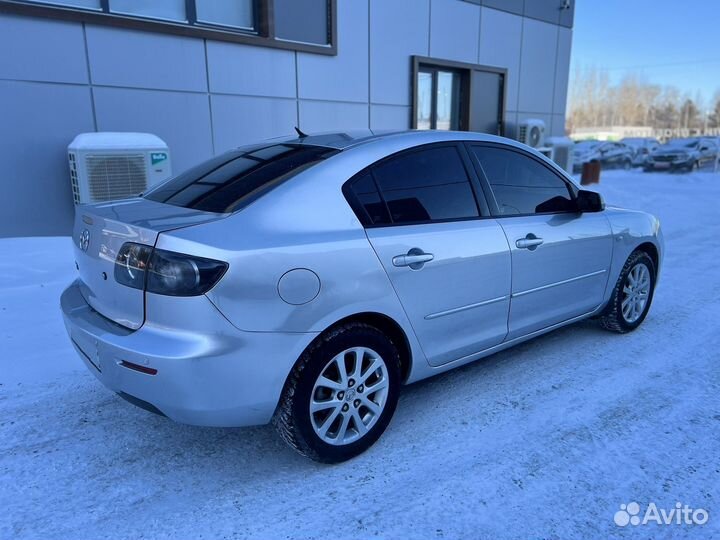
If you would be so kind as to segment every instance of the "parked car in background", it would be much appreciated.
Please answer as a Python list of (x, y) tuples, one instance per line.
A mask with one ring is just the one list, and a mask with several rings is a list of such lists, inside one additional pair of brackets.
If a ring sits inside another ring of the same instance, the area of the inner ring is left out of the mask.
[(329, 134), (271, 141), (235, 149), (206, 161), (136, 198), (77, 207), (73, 236), (78, 279), (62, 294), (61, 304), (69, 337), (89, 370), (106, 386), (130, 402), (183, 423), (208, 426), (245, 426), (273, 422), (284, 440), (305, 456), (324, 462), (341, 462), (363, 452), (381, 436), (395, 411), (401, 386), (449, 370), (568, 324), (595, 316), (606, 330), (622, 333), (637, 329), (649, 311), (664, 252), (659, 220), (643, 212), (606, 207), (598, 193), (581, 189), (563, 170), (537, 151), (510, 139), (468, 132), (425, 131), (377, 135)]
[(660, 142), (655, 138), (635, 137), (627, 137), (620, 140), (620, 142), (632, 149), (634, 153), (632, 161), (632, 167), (643, 167), (647, 161), (650, 154), (660, 146)]
[(670, 170), (674, 171), (681, 170), (696, 170), (707, 165), (714, 166), (720, 151), (717, 143), (710, 138), (687, 138), (683, 139), (674, 139), (659, 147), (651, 153), (643, 168), (647, 172), (658, 170)]
[(574, 169), (576, 172), (582, 169), (583, 164), (595, 160), (599, 161), (604, 169), (616, 168), (631, 169), (634, 155), (634, 150), (628, 146), (618, 142), (608, 141), (581, 141), (576, 143), (573, 151), (574, 163)]

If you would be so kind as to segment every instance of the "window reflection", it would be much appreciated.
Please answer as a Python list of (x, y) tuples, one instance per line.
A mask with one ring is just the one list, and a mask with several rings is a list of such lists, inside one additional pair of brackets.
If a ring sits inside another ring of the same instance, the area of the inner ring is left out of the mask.
[(461, 76), (459, 72), (432, 66), (424, 66), (417, 72), (416, 91), (416, 129), (460, 130), (460, 96)]
[(431, 129), (432, 114), (432, 74), (425, 72), (418, 72), (417, 121), (417, 129)]
[(436, 129), (441, 130), (458, 130), (458, 104), (457, 93), (459, 89), (459, 75), (455, 72), (438, 71), (437, 97), (436, 114), (437, 116)]

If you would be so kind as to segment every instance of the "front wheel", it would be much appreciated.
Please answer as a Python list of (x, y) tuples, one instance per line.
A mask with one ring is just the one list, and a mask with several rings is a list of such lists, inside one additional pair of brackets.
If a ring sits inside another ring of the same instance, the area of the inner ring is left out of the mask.
[(349, 323), (330, 332), (321, 338), (304, 353), (290, 375), (273, 421), (281, 437), (294, 449), (306, 457), (325, 463), (337, 463), (353, 458), (366, 450), (377, 441), (388, 425), (397, 405), (400, 385), (400, 361), (397, 349), (390, 339), (379, 330), (363, 323)]
[(606, 329), (620, 333), (625, 333), (635, 330), (644, 320), (649, 310), (653, 298), (656, 276), (656, 269), (652, 258), (646, 253), (642, 251), (635, 251), (630, 255), (621, 272), (607, 307), (600, 319), (601, 325)]

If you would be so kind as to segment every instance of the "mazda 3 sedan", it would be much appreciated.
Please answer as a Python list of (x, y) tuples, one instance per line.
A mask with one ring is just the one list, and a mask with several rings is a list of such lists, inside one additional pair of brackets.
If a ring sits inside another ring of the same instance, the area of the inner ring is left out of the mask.
[(61, 305), (69, 337), (90, 371), (106, 386), (130, 402), (183, 423), (208, 426), (247, 426), (273, 422), (282, 437), (301, 454), (322, 462), (340, 462), (363, 452), (381, 436), (394, 414), (401, 386), (473, 361), (562, 326), (593, 316), (615, 333), (637, 329), (649, 311), (664, 251), (658, 219), (646, 213), (605, 207), (599, 194), (582, 190), (559, 167), (534, 150), (511, 140), (482, 134), (429, 131), (385, 134), (330, 134), (281, 139), (232, 150), (207, 161), (133, 199), (78, 207), (73, 234), (78, 279), (63, 292)]

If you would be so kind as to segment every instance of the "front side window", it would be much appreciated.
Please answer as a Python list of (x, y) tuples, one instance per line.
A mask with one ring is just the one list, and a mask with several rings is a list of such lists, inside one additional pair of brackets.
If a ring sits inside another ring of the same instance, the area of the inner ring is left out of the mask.
[(305, 145), (280, 144), (275, 145), (236, 150), (224, 153), (198, 165), (158, 186), (147, 193), (144, 198), (158, 202), (215, 213), (226, 213), (238, 210), (260, 197), (276, 186), (308, 168), (337, 153), (338, 150), (325, 147)]
[(576, 212), (576, 205), (566, 182), (544, 165), (532, 158), (514, 150), (488, 146), (471, 145), (473, 156), (477, 159), (495, 197), (501, 216), (567, 212)]
[(480, 216), (467, 172), (456, 147), (452, 146), (443, 146), (411, 151), (390, 158), (373, 167), (372, 172), (382, 199), (387, 207), (392, 223), (400, 224), (473, 218)]

